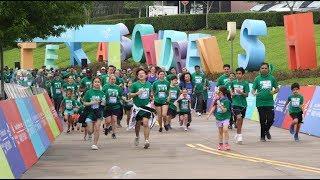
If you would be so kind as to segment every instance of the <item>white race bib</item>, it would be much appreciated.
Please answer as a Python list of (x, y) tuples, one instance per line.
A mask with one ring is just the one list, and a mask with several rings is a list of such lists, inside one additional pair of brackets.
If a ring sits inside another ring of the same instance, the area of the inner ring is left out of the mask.
[(117, 102), (117, 98), (115, 97), (109, 97), (109, 103), (115, 104)]
[(238, 91), (243, 92), (243, 86), (239, 85), (235, 85), (234, 87), (234, 91), (236, 95), (239, 95)]
[(140, 99), (148, 99), (148, 94), (149, 96), (148, 91), (143, 91), (139, 96)]
[(166, 97), (166, 93), (164, 92), (159, 92), (158, 96), (160, 97), (158, 98), (165, 98)]
[(292, 97), (291, 102), (292, 107), (299, 107), (300, 105), (300, 98), (293, 98)]
[(197, 84), (201, 84), (202, 82), (202, 77), (195, 77), (195, 83)]
[(61, 94), (61, 89), (56, 89), (56, 94)]
[(99, 108), (99, 104), (95, 104), (90, 107), (93, 109), (98, 109)]
[(177, 92), (175, 91), (171, 91), (170, 93), (171, 99), (177, 99)]
[(71, 102), (67, 102), (66, 105), (66, 109), (72, 109), (72, 107), (73, 107)]
[(265, 80), (267, 81), (262, 81), (260, 82), (262, 90), (263, 89), (271, 89), (272, 85), (271, 86), (271, 81), (269, 80)]

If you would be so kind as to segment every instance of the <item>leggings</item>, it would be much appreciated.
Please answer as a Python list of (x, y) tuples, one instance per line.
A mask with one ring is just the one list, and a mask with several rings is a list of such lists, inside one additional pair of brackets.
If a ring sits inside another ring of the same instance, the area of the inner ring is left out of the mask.
[(261, 107), (257, 107), (259, 114), (261, 130), (261, 138), (265, 138), (265, 133), (269, 131), (274, 121), (274, 107), (272, 106), (263, 106)]

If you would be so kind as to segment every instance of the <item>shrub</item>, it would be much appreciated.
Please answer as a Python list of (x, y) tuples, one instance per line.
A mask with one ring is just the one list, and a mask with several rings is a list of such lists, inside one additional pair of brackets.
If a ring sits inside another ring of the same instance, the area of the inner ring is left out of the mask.
[(110, 15), (97, 17), (92, 18), (92, 21), (95, 22), (110, 20), (119, 19), (127, 19), (133, 17), (129, 14), (112, 14), (114, 15)]

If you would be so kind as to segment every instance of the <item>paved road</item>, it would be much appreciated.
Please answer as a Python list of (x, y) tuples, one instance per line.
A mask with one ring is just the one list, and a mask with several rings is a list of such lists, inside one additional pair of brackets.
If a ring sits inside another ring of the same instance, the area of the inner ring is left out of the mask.
[(206, 121), (204, 117), (194, 117), (192, 122), (190, 131), (184, 132), (182, 128), (178, 127), (177, 121), (173, 123), (173, 131), (158, 133), (158, 126), (154, 127), (151, 133), (150, 149), (143, 149), (143, 140), (138, 147), (134, 146), (133, 141), (135, 136), (133, 131), (126, 131), (124, 127), (119, 132), (116, 140), (111, 139), (110, 135), (106, 136), (102, 135), (100, 141), (101, 150), (97, 151), (90, 150), (91, 143), (82, 141), (82, 134), (75, 132), (71, 134), (62, 133), (34, 166), (21, 177), (24, 178), (115, 178), (113, 174), (108, 172), (112, 167), (117, 166), (122, 169), (121, 173), (123, 174), (128, 171), (133, 171), (136, 175), (130, 177), (137, 178), (285, 178), (320, 178), (320, 138), (300, 134), (300, 142), (294, 142), (288, 131), (274, 127), (270, 130), (273, 140), (265, 142), (259, 142), (259, 124), (255, 122), (245, 121), (243, 133), (244, 141), (243, 145), (234, 144), (233, 140), (236, 130), (230, 130), (231, 147), (232, 151), (226, 152), (216, 151), (217, 140), (217, 130), (214, 120)]

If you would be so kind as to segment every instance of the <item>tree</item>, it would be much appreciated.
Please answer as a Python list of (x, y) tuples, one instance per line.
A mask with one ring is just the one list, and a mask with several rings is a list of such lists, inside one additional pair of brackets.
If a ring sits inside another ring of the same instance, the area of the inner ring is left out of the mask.
[(286, 3), (288, 7), (290, 10), (290, 14), (293, 14), (293, 8), (296, 2), (297, 1), (286, 1)]
[(83, 7), (86, 19), (85, 22), (87, 24), (89, 24), (91, 21), (92, 16), (93, 12), (94, 5), (94, 1), (83, 1)]
[(128, 9), (135, 9), (139, 11), (139, 19), (141, 16), (141, 10), (145, 7), (147, 8), (149, 6), (154, 5), (154, 1), (125, 1), (124, 3), (124, 7)]
[(215, 1), (203, 1), (203, 2), (206, 6), (206, 28), (208, 29), (209, 28), (208, 21), (208, 16), (214, 2)]
[(4, 98), (4, 94), (3, 67), (4, 63), (3, 54), (3, 49), (9, 46), (16, 44), (16, 40), (20, 39), (25, 42), (33, 39), (37, 37), (45, 38), (51, 35), (58, 36), (68, 28), (78, 27), (84, 24), (85, 20), (83, 2), (77, 1), (14, 1), (0, 1), (0, 49), (1, 83), (1, 97)]

